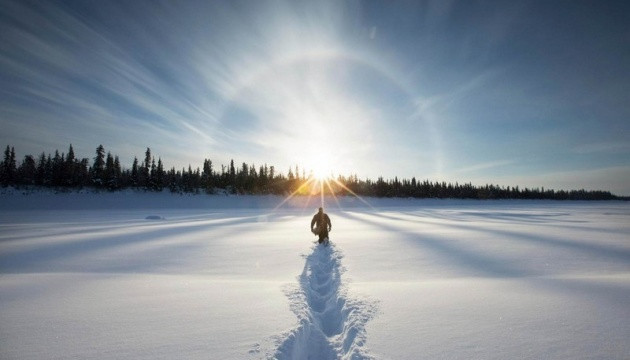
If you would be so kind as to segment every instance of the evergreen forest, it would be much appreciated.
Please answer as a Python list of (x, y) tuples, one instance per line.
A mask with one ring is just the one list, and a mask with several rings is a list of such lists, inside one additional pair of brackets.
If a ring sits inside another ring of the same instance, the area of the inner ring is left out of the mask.
[(166, 170), (161, 158), (153, 156), (151, 149), (147, 148), (142, 161), (135, 157), (130, 167), (123, 166), (118, 156), (106, 151), (102, 145), (97, 146), (93, 159), (77, 157), (71, 144), (66, 154), (55, 150), (54, 155), (42, 153), (38, 156), (26, 155), (18, 166), (14, 147), (7, 146), (0, 167), (0, 184), (4, 187), (13, 186), (18, 188), (32, 186), (48, 187), (58, 190), (69, 190), (87, 187), (112, 191), (131, 188), (149, 191), (161, 191), (165, 189), (179, 193), (193, 193), (272, 194), (277, 195), (298, 194), (305, 195), (323, 192), (342, 196), (352, 194), (361, 196), (429, 198), (490, 199), (542, 199), (565, 200), (607, 200), (622, 199), (606, 191), (534, 189), (494, 185), (475, 186), (469, 183), (451, 183), (412, 179), (386, 179), (379, 177), (375, 182), (371, 179), (360, 179), (355, 175), (337, 177), (320, 184), (298, 166), (288, 169), (286, 175), (272, 166), (265, 164), (258, 167), (245, 163), (236, 166), (233, 159), (229, 164), (218, 167), (209, 159), (205, 159), (201, 167), (173, 168)]

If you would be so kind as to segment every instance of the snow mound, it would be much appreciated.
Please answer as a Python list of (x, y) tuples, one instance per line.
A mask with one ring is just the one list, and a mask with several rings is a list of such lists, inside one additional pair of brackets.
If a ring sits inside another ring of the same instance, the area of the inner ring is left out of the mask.
[(157, 215), (150, 215), (145, 217), (146, 220), (165, 220), (165, 218), (161, 216)]
[(286, 294), (291, 303), (291, 309), (298, 318), (298, 326), (287, 333), (279, 343), (273, 358), (278, 359), (368, 359), (372, 358), (364, 347), (366, 340), (365, 324), (377, 313), (375, 303), (350, 297), (341, 280), (341, 275), (344, 271), (341, 262), (342, 255), (333, 244), (327, 246), (315, 246), (312, 253), (307, 256), (303, 272), (299, 277), (299, 288), (287, 289)]

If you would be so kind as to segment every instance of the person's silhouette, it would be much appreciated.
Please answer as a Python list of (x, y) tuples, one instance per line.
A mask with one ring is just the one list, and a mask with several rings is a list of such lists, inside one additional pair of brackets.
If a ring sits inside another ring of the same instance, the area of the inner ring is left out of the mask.
[(311, 230), (314, 234), (319, 236), (318, 243), (328, 243), (329, 239), (328, 238), (328, 234), (332, 227), (330, 219), (328, 215), (324, 212), (322, 207), (320, 207), (318, 213), (313, 216), (311, 223)]

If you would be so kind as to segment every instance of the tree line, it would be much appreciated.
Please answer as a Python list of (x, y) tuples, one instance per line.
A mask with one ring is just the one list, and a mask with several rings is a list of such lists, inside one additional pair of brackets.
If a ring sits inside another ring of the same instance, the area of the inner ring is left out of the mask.
[(18, 167), (14, 148), (7, 145), (0, 167), (0, 183), (3, 187), (12, 186), (39, 186), (55, 188), (74, 188), (91, 187), (113, 191), (129, 188), (157, 191), (168, 189), (172, 192), (213, 194), (219, 191), (237, 194), (269, 194), (284, 195), (293, 193), (308, 194), (317, 191), (338, 195), (355, 194), (361, 196), (392, 197), (484, 199), (543, 199), (566, 200), (611, 200), (620, 198), (607, 191), (533, 189), (495, 185), (475, 186), (470, 183), (461, 184), (412, 179), (384, 179), (380, 177), (375, 181), (368, 179), (359, 179), (356, 175), (340, 176), (318, 187), (303, 186), (311, 179), (305, 170), (296, 166), (289, 169), (286, 175), (265, 164), (258, 167), (244, 163), (237, 167), (232, 159), (229, 165), (220, 165), (220, 171), (210, 159), (205, 159), (202, 167), (177, 169), (173, 167), (166, 171), (160, 157), (156, 159), (148, 147), (141, 162), (135, 156), (130, 168), (123, 167), (118, 156), (106, 151), (102, 145), (97, 146), (93, 159), (76, 157), (71, 144), (66, 154), (55, 150), (54, 155), (42, 153), (37, 157), (26, 155)]

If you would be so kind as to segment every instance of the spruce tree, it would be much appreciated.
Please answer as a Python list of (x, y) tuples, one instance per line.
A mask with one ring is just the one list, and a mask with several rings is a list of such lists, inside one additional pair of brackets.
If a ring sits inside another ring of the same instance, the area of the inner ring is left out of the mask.
[(113, 157), (110, 152), (108, 152), (106, 157), (106, 161), (103, 181), (106, 185), (108, 189), (113, 190), (116, 188), (116, 179), (115, 174), (114, 161)]
[(69, 162), (74, 162), (75, 158), (75, 156), (72, 144), (70, 144), (69, 147), (68, 154), (66, 158), (66, 161)]
[(4, 187), (8, 186), (8, 169), (10, 162), (10, 146), (7, 145), (7, 146), (4, 153), (4, 157), (0, 167), (0, 181)]
[(82, 186), (90, 184), (89, 162), (89, 158), (84, 158), (79, 162), (78, 162), (76, 166), (77, 184), (80, 186)]
[(76, 186), (78, 182), (76, 176), (76, 172), (77, 164), (76, 166), (75, 156), (72, 144), (70, 144), (67, 156), (66, 157), (63, 174), (64, 181), (66, 185), (71, 186)]
[(147, 188), (149, 187), (150, 179), (151, 153), (150, 148), (147, 147), (147, 149), (145, 153), (145, 157), (142, 168), (141, 169), (141, 174), (140, 185), (146, 188)]
[(139, 182), (139, 176), (138, 161), (137, 157), (134, 157), (134, 160), (132, 165), (131, 174), (131, 185), (135, 187), (138, 186)]
[(114, 170), (113, 172), (116, 183), (116, 188), (120, 188), (123, 184), (122, 183), (122, 170), (119, 158), (117, 155), (114, 158), (114, 167), (113, 165)]
[(151, 166), (149, 178), (149, 185), (148, 187), (152, 190), (156, 190), (157, 188), (156, 177), (157, 179), (157, 167), (154, 158), (152, 158), (151, 162)]
[(229, 172), (230, 182), (231, 180), (231, 185), (235, 186), (234, 182), (236, 177), (236, 172), (234, 164), (234, 160), (232, 159), (230, 162)]
[(38, 185), (44, 185), (45, 182), (46, 156), (44, 152), (42, 152), (39, 157), (37, 165), (37, 168), (35, 182)]
[(92, 168), (92, 183), (96, 186), (103, 186), (104, 184), (105, 157), (105, 151), (103, 145), (99, 145), (96, 150), (96, 154)]
[(52, 184), (55, 186), (60, 186), (64, 185), (63, 182), (64, 170), (65, 160), (64, 155), (59, 154), (58, 150), (55, 150), (55, 155), (52, 162)]
[(156, 176), (155, 180), (156, 188), (155, 190), (160, 191), (162, 191), (164, 186), (164, 177), (165, 177), (163, 165), (161, 158), (158, 158), (158, 162), (156, 172)]
[(212, 161), (208, 159), (205, 159), (204, 161), (202, 179), (202, 186), (205, 190), (208, 193), (212, 193), (214, 187)]
[(18, 182), (26, 185), (31, 185), (35, 184), (36, 170), (36, 164), (34, 159), (32, 155), (26, 155), (22, 163), (17, 172), (18, 176)]
[(46, 159), (44, 180), (46, 185), (52, 185), (53, 179), (53, 164), (52, 159), (50, 154), (49, 153)]
[(14, 148), (7, 145), (4, 154), (4, 159), (2, 163), (0, 176), (0, 180), (5, 187), (9, 185), (15, 184), (17, 170), (15, 156), (15, 152)]
[(10, 161), (8, 169), (9, 179), (10, 181), (15, 182), (16, 172), (17, 172), (15, 151), (14, 147), (11, 147), (10, 157)]

